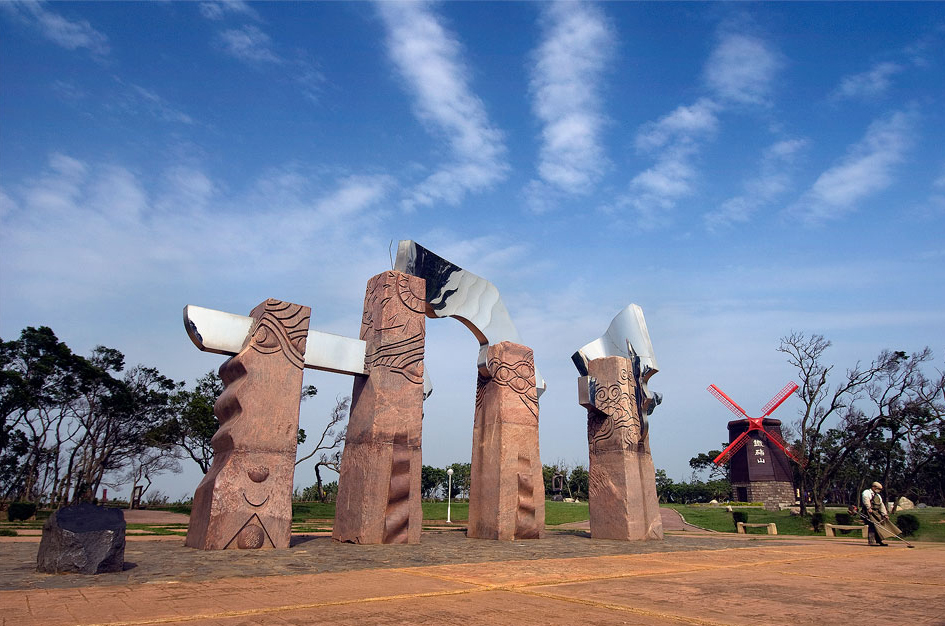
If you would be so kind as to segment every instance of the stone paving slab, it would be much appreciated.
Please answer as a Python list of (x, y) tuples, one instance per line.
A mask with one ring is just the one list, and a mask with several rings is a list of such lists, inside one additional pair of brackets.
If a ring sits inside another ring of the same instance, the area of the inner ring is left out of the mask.
[(181, 537), (152, 537), (157, 541), (128, 540), (125, 553), (126, 568), (123, 572), (90, 577), (77, 574), (48, 575), (35, 572), (38, 543), (0, 543), (0, 590), (45, 587), (93, 586), (168, 581), (214, 580), (222, 577), (263, 576), (318, 573), (377, 568), (385, 569), (431, 565), (587, 557), (595, 556), (726, 549), (736, 545), (756, 545), (723, 534), (699, 537), (687, 535), (668, 536), (665, 541), (629, 542), (590, 539), (586, 533), (549, 533), (546, 539), (511, 542), (469, 539), (461, 532), (425, 533), (420, 545), (359, 545), (339, 543), (326, 536), (293, 537), (293, 547), (284, 550), (242, 551), (237, 550), (203, 551), (185, 547)]
[[(945, 624), (945, 545), (922, 543), (913, 551), (904, 547), (870, 548), (863, 542), (836, 542), (813, 539), (720, 539), (713, 536), (669, 537), (663, 542), (608, 542), (565, 534), (543, 541), (505, 542), (468, 540), (454, 533), (424, 535), (420, 546), (356, 546), (339, 544), (343, 570), (301, 573), (284, 566), (312, 554), (313, 542), (302, 543), (293, 550), (246, 553), (188, 551), (204, 558), (199, 577), (148, 569), (136, 581), (119, 574), (79, 577), (45, 575), (47, 584), (21, 582), (17, 590), (0, 591), (0, 626), (65, 626), (141, 626), (159, 624), (223, 626), (306, 624), (463, 624), (699, 624), (704, 626), (855, 622), (859, 624)], [(878, 598), (884, 610), (863, 614), (862, 605)], [(149, 555), (156, 558), (173, 544), (154, 542)], [(0, 570), (8, 572), (6, 552), (0, 552)], [(184, 554), (172, 551), (163, 566)], [(246, 571), (232, 576), (234, 568), (253, 565)], [(271, 562), (268, 571), (251, 559)], [(5, 544), (2, 551), (24, 544)], [(445, 556), (453, 562), (434, 564)], [(567, 559), (553, 552), (570, 552)]]
[[(549, 598), (601, 602), (646, 611), (666, 611), (668, 606), (679, 619), (701, 620), (714, 624), (760, 624), (843, 623), (851, 619), (858, 623), (881, 623), (891, 621), (909, 624), (945, 624), (945, 579), (938, 577), (927, 583), (916, 580), (914, 575), (908, 579), (890, 582), (887, 576), (873, 576), (873, 569), (879, 570), (893, 564), (915, 570), (914, 554), (902, 552), (884, 557), (863, 556), (862, 550), (850, 548), (847, 552), (830, 550), (816, 557), (809, 551), (799, 553), (796, 559), (786, 552), (770, 553), (755, 550), (751, 556), (763, 558), (757, 561), (743, 560), (738, 567), (722, 568), (648, 576), (642, 595), (639, 584), (627, 585), (625, 579), (601, 580), (541, 587), (534, 590)], [(862, 608), (877, 601), (887, 608), (890, 614), (873, 622), (862, 618)], [(835, 580), (828, 572), (838, 566), (842, 568), (862, 568), (859, 577)], [(939, 552), (938, 558), (945, 558), (945, 552)], [(863, 559), (872, 562), (864, 567)]]

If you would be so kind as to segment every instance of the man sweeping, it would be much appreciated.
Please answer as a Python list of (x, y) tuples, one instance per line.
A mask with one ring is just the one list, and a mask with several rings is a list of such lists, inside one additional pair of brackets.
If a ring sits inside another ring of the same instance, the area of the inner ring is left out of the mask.
[(884, 500), (880, 493), (884, 487), (878, 482), (873, 482), (870, 488), (863, 491), (861, 497), (861, 515), (868, 527), (868, 545), (887, 546), (884, 540), (889, 538), (898, 536), (902, 531), (890, 521)]

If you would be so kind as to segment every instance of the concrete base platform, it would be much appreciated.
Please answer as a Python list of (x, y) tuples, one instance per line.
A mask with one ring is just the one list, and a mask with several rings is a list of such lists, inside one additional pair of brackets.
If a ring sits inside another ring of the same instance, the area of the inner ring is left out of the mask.
[(302, 542), (287, 550), (259, 552), (200, 552), (167, 542), (137, 542), (127, 558), (140, 564), (120, 574), (79, 577), (34, 574), (29, 568), (29, 556), (35, 560), (35, 544), (0, 543), (0, 615), (3, 625), (80, 625), (139, 626), (154, 624), (212, 626), (312, 624), (465, 624), (513, 625), (528, 624), (746, 624), (842, 623), (854, 618), (860, 624), (888, 624), (881, 611), (865, 615), (860, 608), (881, 596), (884, 605), (894, 607), (897, 623), (942, 625), (945, 612), (945, 545), (925, 543), (910, 551), (903, 546), (870, 547), (862, 540), (698, 534), (668, 536), (665, 542), (619, 542), (590, 539), (580, 534), (556, 533), (542, 541), (503, 542), (471, 540), (455, 532), (424, 534), (421, 545), (363, 546), (343, 544), (320, 538)]

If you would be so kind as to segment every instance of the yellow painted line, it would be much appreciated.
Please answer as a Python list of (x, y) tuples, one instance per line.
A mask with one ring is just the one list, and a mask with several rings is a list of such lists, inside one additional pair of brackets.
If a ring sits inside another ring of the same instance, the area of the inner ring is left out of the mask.
[(467, 594), (481, 591), (481, 589), (465, 589), (445, 591), (370, 597), (347, 600), (319, 602), (268, 607), (235, 611), (171, 616), (129, 621), (105, 622), (85, 624), (82, 626), (145, 626), (155, 624), (161, 624), (216, 619), (225, 619), (292, 611), (357, 604), (369, 602), (376, 602)]
[(649, 610), (623, 605), (602, 602), (586, 599), (563, 596), (531, 590), (517, 589), (515, 593), (577, 604), (599, 608), (624, 612), (642, 616), (701, 626), (731, 626), (727, 623), (708, 620)]
[[(525, 582), (508, 581), (503, 583), (491, 584), (477, 581), (476, 577), (472, 577), (459, 572), (452, 574), (424, 571), (427, 568), (405, 568), (394, 570), (402, 573), (425, 577), (448, 582), (458, 582), (480, 586), (484, 590), (510, 590), (531, 587), (552, 586), (629, 578), (668, 576), (750, 567), (777, 565), (802, 561), (810, 561), (826, 559), (851, 558), (859, 555), (837, 555), (791, 555), (786, 558), (730, 564), (726, 563), (714, 564), (688, 564), (688, 567), (661, 571), (635, 571), (607, 574), (570, 575), (560, 580), (548, 580)], [(610, 555), (602, 558), (623, 558), (627, 555)], [(631, 564), (631, 559), (625, 559)]]
[(823, 579), (828, 579), (832, 581), (844, 581), (865, 584), (888, 585), (892, 584), (901, 585), (915, 585), (945, 588), (945, 582), (940, 583), (900, 580), (879, 580), (863, 578), (831, 576), (794, 572), (779, 571), (777, 573), (785, 575)]

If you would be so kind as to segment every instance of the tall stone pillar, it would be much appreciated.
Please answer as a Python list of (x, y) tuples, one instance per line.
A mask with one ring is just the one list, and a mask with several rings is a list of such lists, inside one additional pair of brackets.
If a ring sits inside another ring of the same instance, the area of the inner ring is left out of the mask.
[(304, 359), (310, 314), (308, 307), (270, 299), (255, 307), (250, 315), (254, 321), (241, 351), (222, 365), (219, 372), (225, 387), (213, 409), (221, 425), (212, 440), (214, 456), (211, 468), (196, 489), (186, 541), (187, 546), (209, 550), (220, 549), (288, 548), (290, 543), (292, 511), (291, 504)]
[(480, 370), (477, 387), (472, 454), (469, 516), (467, 536), (473, 538), (507, 540), (540, 538), (544, 535), (545, 503), (542, 470), (539, 454), (538, 408), (533, 355), (531, 348), (510, 342), (502, 342), (488, 347), (486, 363)]
[(626, 357), (612, 356), (590, 360), (587, 365), (588, 375), (580, 379), (579, 388), (580, 403), (588, 409), (588, 436), (590, 461), (589, 497), (591, 536), (595, 538), (626, 540), (663, 539), (663, 533), (655, 482), (655, 471), (642, 414), (646, 400), (639, 386), (639, 373), (634, 374), (634, 362)]
[(364, 544), (397, 543), (419, 543), (422, 523), (421, 494), (421, 428), (423, 408), (423, 365), (425, 330), (425, 284), (424, 279), (389, 270), (374, 277), (368, 282), (360, 338), (366, 342), (365, 376), (355, 377), (350, 415), (341, 466), (333, 538), (340, 541)]

